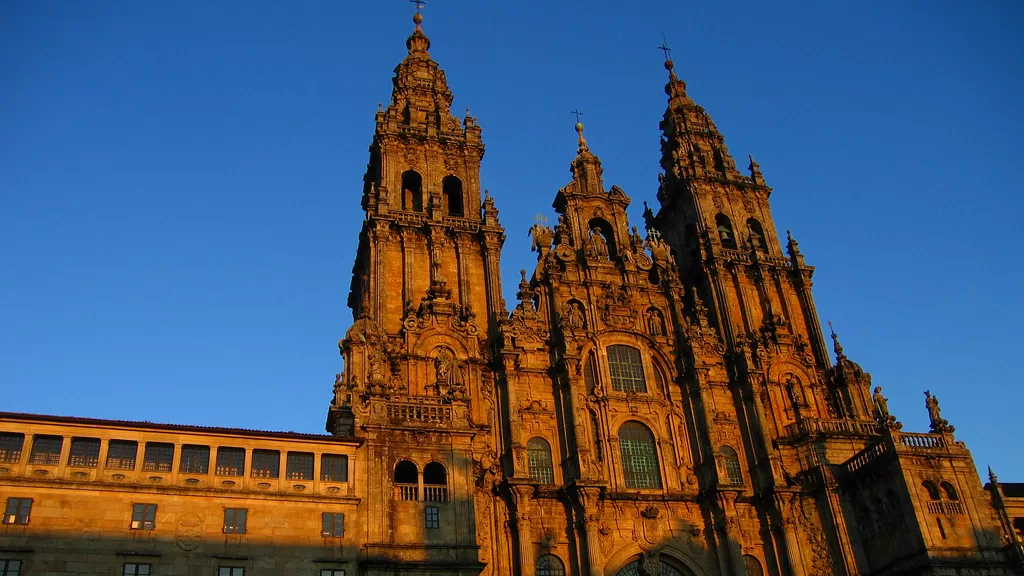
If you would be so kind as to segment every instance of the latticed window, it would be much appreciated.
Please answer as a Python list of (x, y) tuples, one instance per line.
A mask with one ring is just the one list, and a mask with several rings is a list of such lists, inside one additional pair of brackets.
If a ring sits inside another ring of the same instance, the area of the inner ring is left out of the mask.
[(133, 504), (132, 520), (130, 525), (130, 529), (135, 530), (152, 530), (155, 528), (156, 504)]
[(738, 455), (734, 449), (729, 446), (723, 446), (720, 451), (723, 458), (726, 475), (726, 482), (731, 485), (739, 485), (743, 484), (743, 479), (741, 471), (740, 462)]
[(743, 560), (746, 576), (763, 576), (763, 570), (759, 561), (756, 557), (749, 555), (744, 555)]
[(321, 481), (348, 482), (348, 455), (321, 454)]
[(623, 392), (643, 392), (647, 391), (641, 355), (639, 350), (630, 346), (622, 345), (612, 345), (607, 349), (613, 390)]
[(334, 513), (324, 512), (322, 515), (322, 537), (344, 537), (344, 513)]
[[(660, 576), (689, 576), (693, 573), (689, 571), (685, 571), (661, 559), (659, 562), (660, 568), (659, 572)], [(630, 563), (620, 570), (616, 576), (634, 576), (649, 575), (650, 573), (642, 570), (642, 561), (638, 559)]]
[(245, 569), (241, 567), (219, 567), (218, 572), (218, 576), (244, 576), (245, 572)]
[(290, 480), (313, 480), (314, 456), (312, 453), (288, 452), (287, 461), (286, 478)]
[(588, 356), (588, 357), (584, 365), (584, 374), (585, 382), (588, 392), (592, 392), (597, 386), (597, 377), (593, 351)]
[(425, 506), (425, 527), (428, 529), (435, 529), (439, 528), (439, 508), (436, 506)]
[(273, 479), (279, 477), (280, 452), (272, 450), (254, 450), (252, 455), (251, 472), (251, 476), (255, 478), (268, 478)]
[(22, 560), (0, 560), (0, 576), (18, 576), (21, 574)]
[(151, 573), (151, 564), (126, 563), (123, 567), (122, 576), (149, 576)]
[(653, 435), (647, 427), (638, 422), (626, 422), (619, 430), (619, 444), (626, 487), (640, 489), (656, 489), (661, 488), (660, 470), (655, 440)]
[(2, 433), (0, 436), (0, 462), (14, 463), (18, 463), (21, 458), (24, 441), (24, 434)]
[(242, 534), (246, 533), (247, 513), (247, 509), (241, 508), (225, 508), (223, 531), (225, 533), (233, 533)]
[(54, 465), (58, 465), (63, 442), (63, 438), (59, 436), (49, 436), (35, 435), (33, 441), (30, 462), (31, 464)]
[(29, 522), (33, 500), (30, 498), (8, 498), (6, 504), (3, 520), (3, 524), (25, 525)]
[(529, 470), (529, 476), (534, 480), (542, 484), (554, 484), (553, 466), (550, 446), (548, 442), (542, 438), (536, 437), (529, 440), (527, 444), (527, 451)]
[(548, 554), (538, 558), (536, 565), (536, 576), (565, 576), (566, 574), (564, 563), (556, 556)]
[(146, 442), (143, 466), (143, 471), (170, 472), (172, 469), (174, 450), (174, 444), (162, 443)]
[(183, 473), (200, 474), (207, 474), (209, 470), (210, 449), (208, 446), (194, 445), (183, 445), (182, 450), (181, 459), (179, 471)]
[(72, 438), (70, 452), (68, 462), (68, 466), (95, 468), (98, 464), (98, 459), (100, 448), (100, 440), (96, 438)]
[(217, 460), (215, 473), (219, 476), (240, 476), (244, 475), (245, 449), (241, 448), (225, 447), (218, 447), (217, 452)]
[(136, 461), (138, 444), (134, 441), (116, 440), (111, 440), (108, 445), (107, 459), (105, 465), (106, 469), (129, 470), (134, 470), (136, 466)]

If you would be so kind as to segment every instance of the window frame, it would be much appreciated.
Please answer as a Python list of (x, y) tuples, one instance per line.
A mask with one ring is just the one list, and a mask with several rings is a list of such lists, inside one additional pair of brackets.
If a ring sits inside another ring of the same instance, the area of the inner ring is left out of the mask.
[(345, 570), (343, 569), (323, 568), (325, 569), (320, 569), (320, 576), (345, 576)]
[[(133, 563), (124, 563), (122, 570), (122, 576), (148, 576), (152, 574), (152, 564), (144, 563)], [(132, 567), (132, 571), (129, 573), (129, 567)], [(144, 571), (139, 570), (144, 568)]]
[(99, 458), (102, 442), (100, 438), (80, 437), (72, 437), (67, 463), (68, 467), (89, 468), (98, 468)]
[[(348, 455), (323, 453), (321, 456), (321, 469), (320, 480), (330, 482), (348, 482), (349, 469), (349, 459)], [(331, 462), (330, 466), (327, 462)]]
[(130, 530), (155, 530), (155, 524), (157, 505), (150, 503), (132, 503), (132, 515), (130, 525)]
[(19, 463), (23, 455), (25, 439), (25, 434), (21, 433), (6, 433), (0, 433), (0, 463), (8, 463), (15, 464)]
[[(127, 440), (113, 439), (108, 441), (107, 453), (104, 465), (104, 469), (134, 471), (138, 465), (138, 442), (134, 440)], [(129, 447), (131, 449), (129, 458)]]
[[(535, 576), (566, 576), (565, 564), (559, 556), (548, 553), (538, 556), (535, 563)], [(546, 563), (546, 565), (541, 565)]]
[(325, 538), (343, 538), (345, 535), (345, 514), (340, 512), (322, 512), (322, 523), (321, 536)]
[[(286, 457), (286, 479), (290, 480), (313, 481), (315, 470), (315, 454), (310, 452), (296, 452), (288, 451)], [(308, 462), (308, 468), (306, 467)]]
[[(6, 559), (0, 559), (0, 576), (20, 576), (24, 567), (24, 561), (18, 558), (8, 558)], [(16, 567), (11, 565), (17, 563)]]
[(645, 394), (649, 391), (646, 380), (646, 368), (643, 358), (643, 353), (639, 348), (625, 344), (612, 344), (606, 347), (606, 355), (608, 359), (608, 368), (613, 392), (629, 394)]
[[(160, 442), (145, 442), (142, 470), (144, 472), (160, 472), (169, 473), (173, 471), (173, 464), (175, 449), (174, 443)], [(168, 447), (170, 459), (166, 459), (168, 452)]]
[(178, 471), (183, 474), (204, 475), (209, 474), (211, 447), (206, 445), (184, 444), (181, 448), (181, 453), (179, 461)]
[(252, 478), (265, 479), (276, 479), (280, 478), (280, 451), (267, 449), (253, 449), (250, 464), (250, 475)]
[[(650, 427), (640, 421), (630, 420), (620, 425), (617, 434), (619, 446), (619, 453), (624, 481), (626, 488), (637, 490), (662, 490), (664, 486), (661, 475), (661, 470), (657, 439)], [(633, 431), (642, 432), (645, 438), (624, 438), (624, 433), (629, 433)], [(638, 468), (637, 463), (648, 463)], [(645, 446), (649, 447), (649, 454), (643, 453), (648, 451)]]
[(555, 485), (555, 480), (554, 469), (550, 443), (544, 437), (536, 436), (528, 440), (527, 445), (527, 455), (528, 473), (529, 477), (543, 485)]
[(5, 511), (2, 520), (2, 524), (7, 525), (28, 525), (30, 521), (32, 507), (34, 502), (34, 498), (18, 497), (8, 497), (5, 504)]
[[(33, 436), (32, 446), (30, 454), (29, 464), (40, 465), (49, 465), (54, 466), (59, 465), (63, 444), (64, 436), (38, 434)], [(40, 447), (52, 442), (56, 442), (56, 452), (52, 451), (53, 446), (48, 447), (46, 452), (41, 452)]]
[(225, 508), (222, 528), (223, 534), (246, 534), (247, 530), (247, 508)]
[(236, 566), (219, 566), (218, 569), (218, 576), (244, 576), (245, 572), (245, 568)]
[(425, 528), (431, 530), (440, 528), (440, 510), (439, 506), (429, 505), (424, 507), (424, 512)]
[(245, 470), (246, 448), (226, 446), (218, 446), (216, 451), (215, 472), (215, 476), (240, 477), (245, 477)]

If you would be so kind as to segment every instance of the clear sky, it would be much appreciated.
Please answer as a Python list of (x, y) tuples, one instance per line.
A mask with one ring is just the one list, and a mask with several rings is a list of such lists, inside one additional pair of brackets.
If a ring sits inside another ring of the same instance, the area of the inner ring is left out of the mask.
[[(392, 69), (405, 56), (413, 6), (401, 0), (367, 2), (173, 1), (0, 1), (0, 410), (165, 422), (322, 432), (334, 376), (342, 368), (336, 345), (352, 320), (345, 304), (361, 213), (359, 200), (377, 104), (390, 98)], [(537, 212), (547, 214), (575, 153), (574, 108), (581, 109), (590, 148), (602, 158), (607, 187), (618, 183), (633, 199), (630, 216), (639, 225), (643, 199), (654, 204), (666, 72), (657, 47), (665, 36), (691, 96), (711, 113), (741, 167), (753, 152), (770, 186), (778, 232), (792, 229), (815, 273), (814, 295), (823, 321), (834, 321), (848, 355), (873, 374), (908, 431), (927, 430), (923, 390), (932, 390), (981, 469), (990, 463), (1005, 481), (1024, 481), (1020, 428), (1024, 275), (1021, 168), (1024, 4), (1016, 1), (686, 2), (491, 2), (435, 0), (424, 9), (424, 28), (455, 95), (454, 112), (473, 109), (487, 146), (481, 182), (494, 196), (507, 232), (502, 269), (506, 298), (512, 301), (519, 269), (534, 266), (527, 230)]]

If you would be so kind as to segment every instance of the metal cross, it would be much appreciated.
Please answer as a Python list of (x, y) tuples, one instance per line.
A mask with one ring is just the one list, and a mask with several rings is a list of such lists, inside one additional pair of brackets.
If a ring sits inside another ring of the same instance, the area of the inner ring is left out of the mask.
[(671, 50), (672, 49), (668, 47), (666, 42), (663, 42), (663, 44), (657, 48), (664, 52), (666, 60), (671, 60), (670, 54)]
[(548, 218), (541, 213), (538, 213), (533, 219), (535, 223), (541, 226), (546, 226), (549, 220)]
[(577, 123), (581, 122), (580, 121), (580, 117), (584, 114), (581, 112), (577, 109), (569, 112), (573, 114), (576, 116)]
[(409, 0), (409, 2), (414, 3), (416, 6), (417, 12), (426, 4), (425, 0)]

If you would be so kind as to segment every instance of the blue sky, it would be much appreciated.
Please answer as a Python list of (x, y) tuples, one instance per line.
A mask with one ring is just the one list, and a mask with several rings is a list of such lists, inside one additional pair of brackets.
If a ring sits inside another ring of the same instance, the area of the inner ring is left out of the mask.
[[(352, 320), (345, 303), (361, 213), (358, 202), (377, 103), (389, 100), (392, 70), (404, 55), (413, 7), (406, 2), (71, 2), (0, 2), (0, 271), (0, 382), (5, 410), (167, 422), (320, 432), (323, 428), (334, 373), (342, 368), (336, 345)], [(481, 183), (495, 197), (508, 237), (503, 255), (504, 292), (511, 302), (520, 269), (534, 265), (526, 229), (567, 181), (575, 146), (571, 109), (582, 109), (589, 145), (603, 160), (607, 188), (616, 183), (632, 197), (631, 218), (640, 224), (641, 201), (656, 202), (659, 121), (666, 102), (660, 45), (663, 33), (692, 97), (711, 113), (739, 164), (752, 152), (771, 186), (774, 217), (780, 233), (791, 228), (816, 273), (814, 293), (822, 320), (835, 322), (847, 354), (871, 372), (908, 430), (927, 429), (923, 390), (933, 391), (982, 471), (990, 463), (1005, 481), (1024, 481), (1019, 435), (1022, 266), (1021, 209), (1023, 6), (1018, 2), (585, 2), (484, 2), (436, 0), (423, 10), (433, 56), (447, 72), (458, 113), (470, 106), (487, 144)]]

